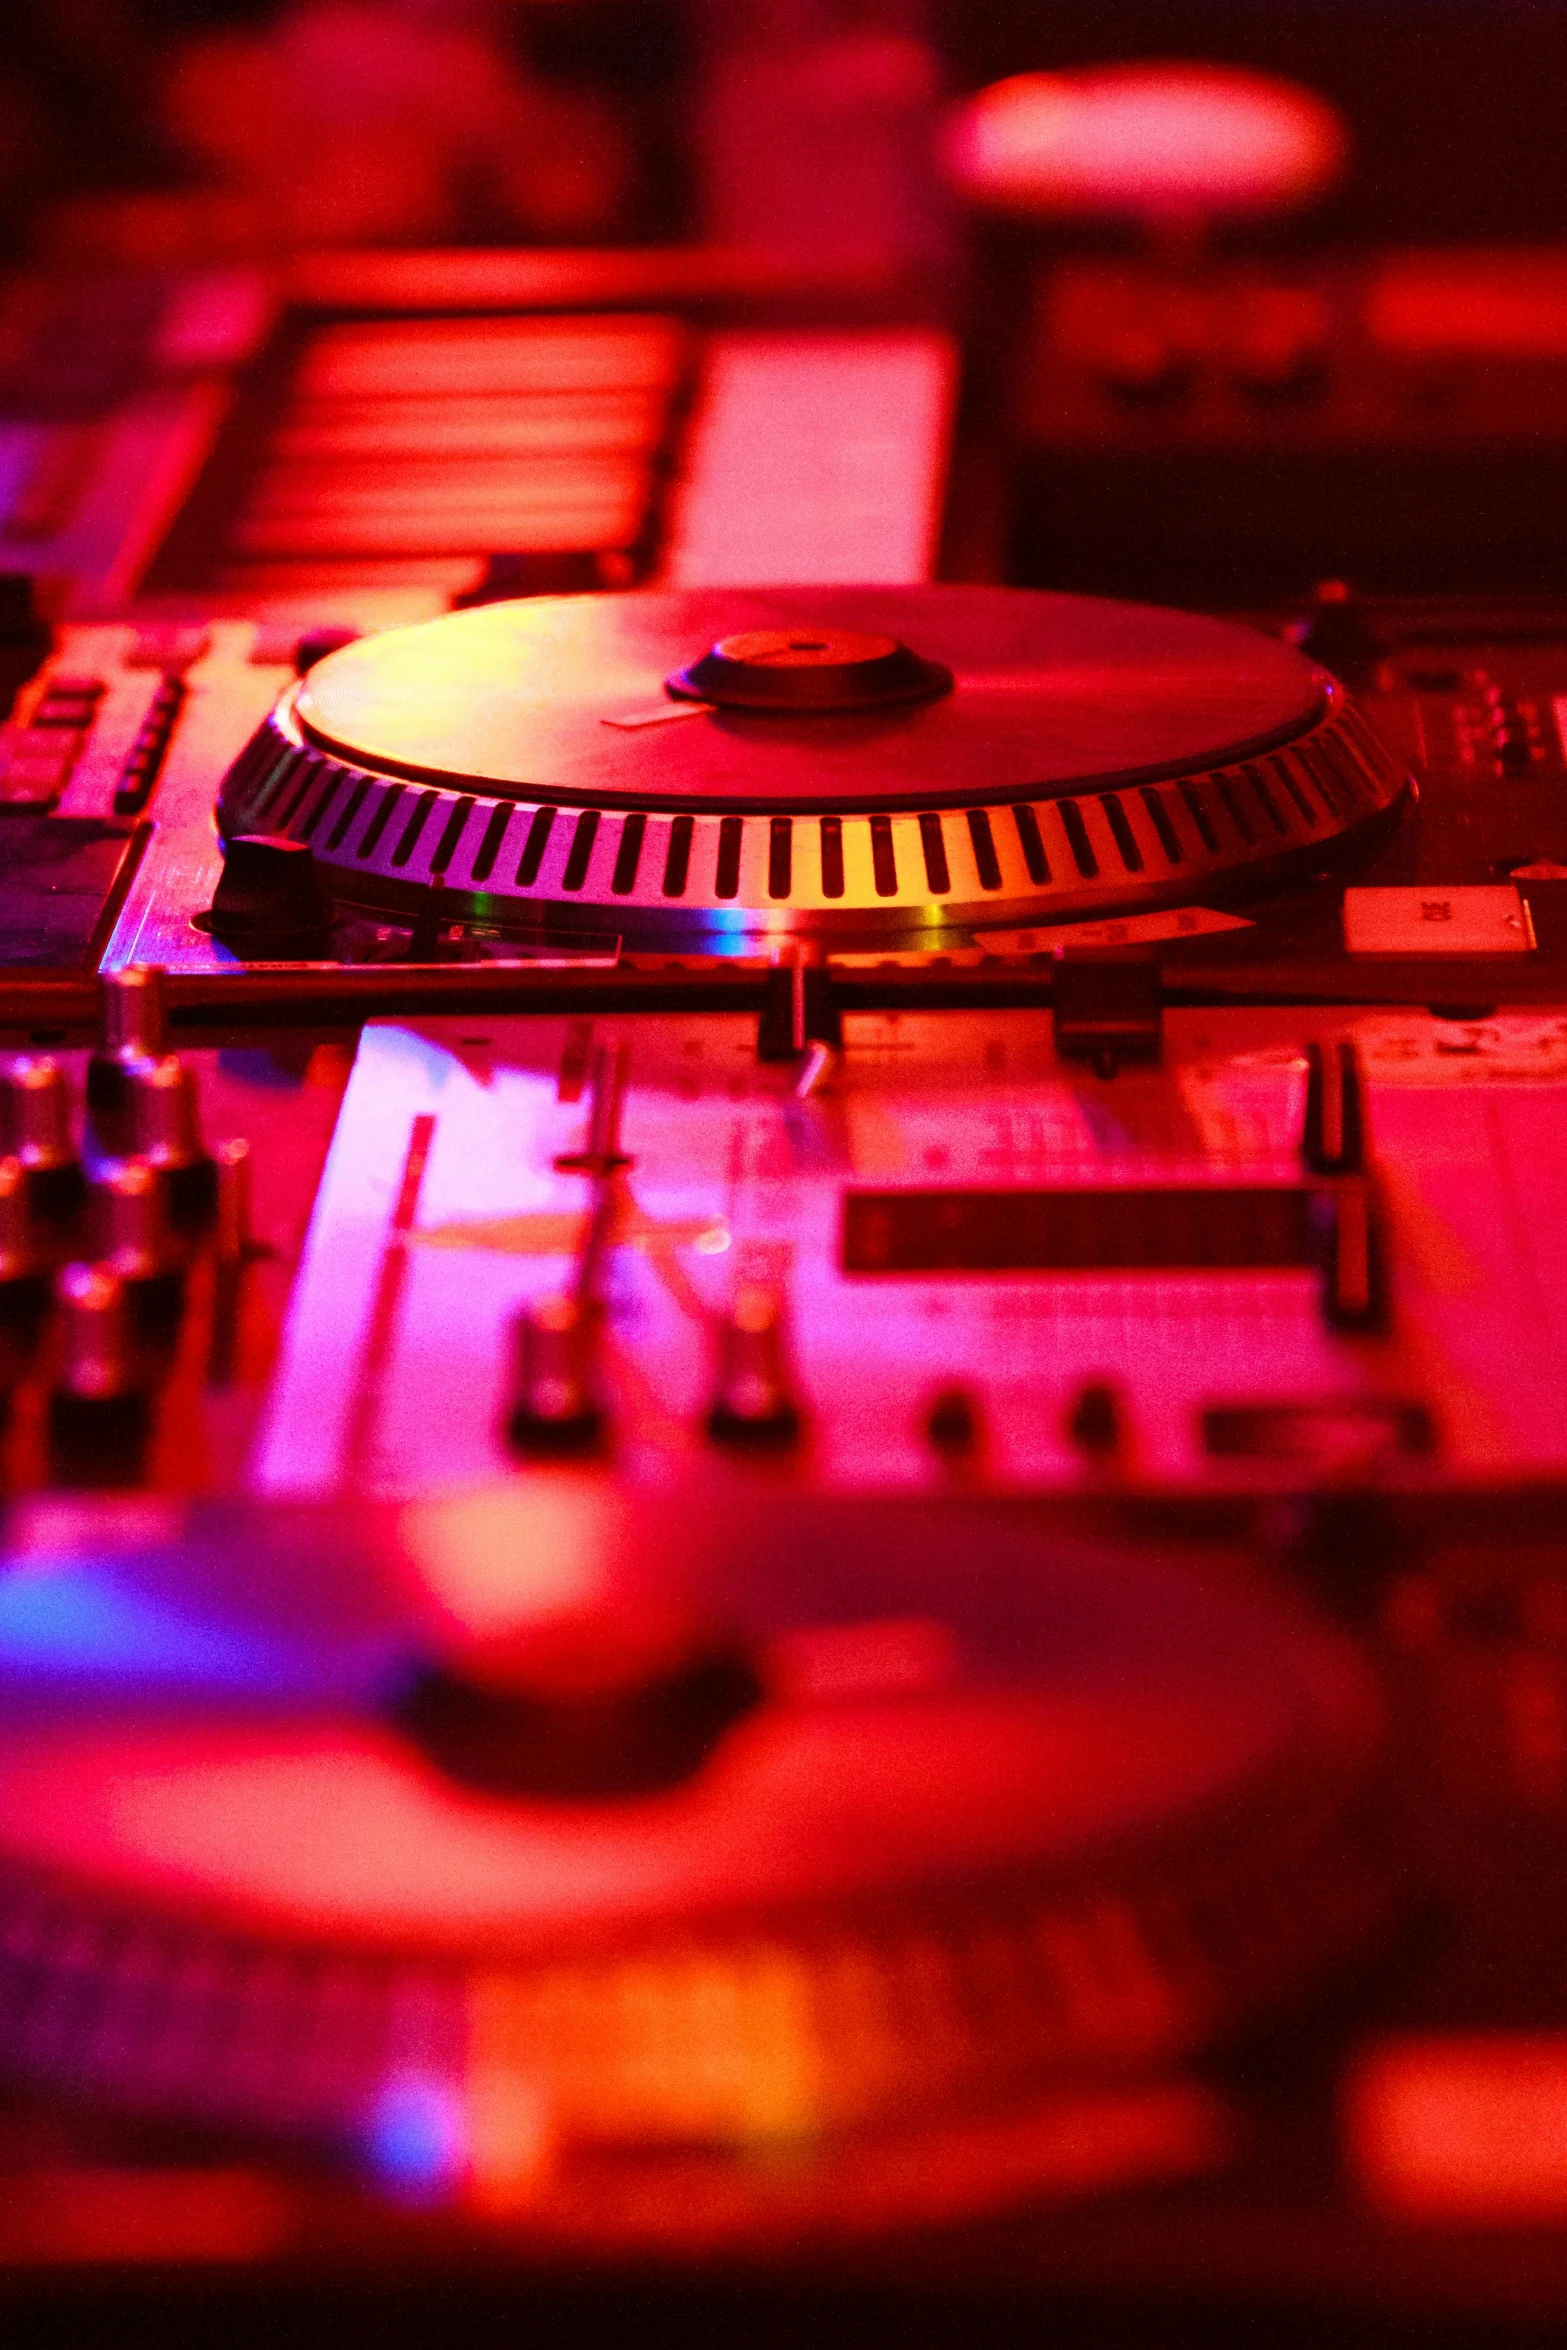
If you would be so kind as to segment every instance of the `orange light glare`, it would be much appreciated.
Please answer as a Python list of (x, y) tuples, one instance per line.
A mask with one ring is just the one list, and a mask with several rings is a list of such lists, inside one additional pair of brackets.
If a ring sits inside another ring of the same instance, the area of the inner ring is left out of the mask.
[(992, 85), (963, 103), (949, 119), (944, 157), (951, 180), (970, 201), (989, 209), (1040, 218), (1125, 214), (1149, 219), (1284, 211), (1319, 199), (1341, 175), (1349, 152), (1345, 125), (1331, 104), (1301, 85), (1225, 65), (1168, 63), (1020, 75)]
[(400, 1521), (405, 1546), (425, 1589), (461, 1629), (479, 1638), (496, 1636), (590, 1605), (602, 1596), (606, 1560), (613, 1554), (619, 1514), (615, 1503), (571, 1479), (539, 1477), (524, 1489), (494, 1488), (408, 1507)]
[(1369, 2046), (1351, 2072), (1344, 2092), (1344, 2128), (1352, 2170), (1367, 2198), (1385, 2214), (1413, 2223), (1502, 2225), (1559, 2224), (1567, 2212), (1567, 2035), (1494, 2033), (1405, 2036)]

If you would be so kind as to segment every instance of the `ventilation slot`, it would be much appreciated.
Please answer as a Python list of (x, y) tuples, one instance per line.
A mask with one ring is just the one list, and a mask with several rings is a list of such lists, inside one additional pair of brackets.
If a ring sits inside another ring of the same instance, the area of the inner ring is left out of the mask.
[(296, 837), (306, 843), (310, 843), (333, 802), (343, 778), (343, 770), (333, 768), (327, 775), (324, 788), (318, 796), (308, 816), (297, 830)]
[(475, 804), (473, 797), (462, 797), (454, 806), (431, 858), (430, 869), (433, 876), (444, 876), (452, 861)]
[(562, 888), (569, 891), (579, 891), (585, 883), (601, 818), (599, 810), (586, 810), (579, 815), (562, 877)]
[(534, 813), (525, 842), (516, 877), (518, 887), (531, 888), (537, 881), (557, 811), (550, 807), (541, 807)]
[(1375, 803), (1376, 795), (1374, 785), (1356, 759), (1352, 745), (1347, 742), (1334, 743), (1320, 739), (1314, 746), (1319, 763), (1326, 763), (1343, 784), (1352, 804)]
[(950, 890), (950, 876), (941, 819), (937, 813), (920, 814), (919, 824), (927, 884), (932, 894), (941, 894)]
[(1231, 776), (1220, 774), (1213, 778), (1214, 787), (1239, 835), (1248, 846), (1255, 846), (1257, 839), (1255, 828), (1240, 803)]
[(397, 785), (385, 792), (355, 852), (358, 859), (363, 860), (373, 855), (386, 831), (398, 803), (404, 796), (404, 787)]
[(662, 882), (662, 893), (669, 898), (683, 897), (687, 884), (694, 833), (694, 819), (687, 814), (674, 818), (671, 827)]
[(1321, 820), (1320, 813), (1312, 804), (1307, 794), (1303, 777), (1297, 774), (1294, 760), (1288, 757), (1279, 757), (1271, 762), (1274, 774), (1293, 802), (1303, 820), (1314, 827)]
[(1353, 802), (1336, 771), (1319, 757), (1316, 745), (1309, 746), (1301, 745), (1297, 754), (1332, 815), (1341, 818), (1353, 812)]
[(296, 771), (302, 755), (287, 747), (277, 756), (276, 763), (261, 781), (246, 815), (247, 824), (252, 831), (260, 828), (259, 821), (280, 789)]
[(967, 811), (967, 822), (977, 869), (982, 888), (989, 892), (1000, 889), (1002, 881), (1001, 869), (994, 841), (989, 814), (982, 810)]
[(481, 883), (488, 880), (493, 871), (501, 849), (512, 811), (506, 805), (497, 805), (490, 816), (473, 863), (472, 876), (474, 882)]
[(348, 835), (370, 788), (370, 778), (360, 775), (345, 806), (340, 812), (326, 843), (327, 851), (333, 851), (340, 849)]
[(1291, 829), (1287, 817), (1279, 806), (1260, 771), (1250, 765), (1242, 771), (1273, 830), (1280, 838), (1288, 837)]
[(742, 845), (742, 819), (737, 816), (725, 816), (720, 823), (714, 895), (722, 899), (732, 899), (738, 896)]
[(1100, 805), (1105, 815), (1124, 866), (1128, 872), (1141, 872), (1144, 867), (1144, 859), (1120, 799), (1116, 794), (1102, 794), (1100, 798)]
[(768, 895), (775, 900), (788, 899), (792, 886), (792, 819), (786, 816), (775, 816), (771, 819), (769, 843)]
[(1356, 706), (1345, 698), (1333, 712), (1326, 726), (1319, 730), (1318, 740), (1323, 736), (1340, 736), (1349, 738), (1363, 754), (1375, 741), (1362, 719)]
[(1020, 804), (1014, 807), (1013, 814), (1026, 867), (1031, 881), (1037, 885), (1049, 884), (1051, 871), (1037, 817), (1032, 806)]
[(647, 823), (646, 813), (636, 810), (625, 817), (611, 880), (611, 892), (622, 896), (630, 894), (635, 887)]
[(272, 760), (278, 756), (280, 747), (277, 735), (269, 725), (253, 738), (230, 769), (223, 786), (224, 797), (232, 799), (244, 797), (250, 793), (257, 782), (267, 771)]
[(891, 897), (897, 894), (898, 880), (892, 820), (886, 815), (874, 815), (869, 819), (871, 840), (874, 884), (876, 892), (880, 897)]
[(1099, 872), (1098, 860), (1090, 842), (1082, 814), (1073, 800), (1066, 799), (1056, 803), (1072, 856), (1080, 876), (1089, 879), (1097, 877)]
[(1207, 810), (1194, 784), (1183, 779), (1177, 787), (1200, 838), (1210, 854), (1218, 854), (1219, 842)]
[(1162, 793), (1150, 788), (1143, 788), (1139, 795), (1168, 862), (1173, 865), (1183, 861), (1183, 853)]
[(822, 892), (827, 899), (841, 899), (845, 892), (845, 877), (841, 818), (824, 816), (820, 821)]
[(1339, 713), (1343, 733), (1364, 759), (1370, 772), (1380, 781), (1391, 772), (1392, 764), (1385, 746), (1356, 708), (1346, 704)]
[(313, 784), (322, 771), (323, 763), (317, 756), (309, 755), (302, 762), (296, 785), (278, 805), (269, 828), (280, 833), (287, 830)]
[(390, 860), (394, 868), (403, 868), (408, 864), (429, 815), (436, 802), (436, 793), (431, 790), (420, 796)]

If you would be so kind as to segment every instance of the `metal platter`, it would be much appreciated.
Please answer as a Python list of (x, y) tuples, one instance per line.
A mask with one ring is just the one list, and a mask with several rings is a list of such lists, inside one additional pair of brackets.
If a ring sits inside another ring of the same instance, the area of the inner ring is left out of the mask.
[(525, 1485), (392, 1512), (108, 1506), (13, 1528), (25, 1558), (0, 1588), (0, 2045), (24, 2076), (136, 2111), (271, 2134), (374, 2163), (418, 2109), (463, 2177), (521, 2160), (565, 2166), (610, 2149), (730, 2158), (791, 2144), (800, 2158), (1144, 2076), (1298, 1993), (1359, 1940), (1378, 1904), (1364, 1834), (1382, 1732), (1375, 1691), (1351, 1647), (1281, 1598), (1208, 1579), (1189, 1560), (1051, 1531), (1025, 1507), (797, 1501), (784, 1519), (715, 1493), (634, 1499), (542, 1471)]
[(1407, 779), (1335, 682), (1287, 645), (1234, 625), (1139, 606), (986, 587), (793, 590), (541, 599), (478, 608), (333, 652), (286, 696), (228, 774), (218, 804), (224, 838), (267, 833), (307, 845), (334, 898), (393, 911), (430, 904), (446, 918), (688, 946), (792, 935), (936, 938), (1194, 899), (1266, 880), (1323, 857), (1388, 814)]

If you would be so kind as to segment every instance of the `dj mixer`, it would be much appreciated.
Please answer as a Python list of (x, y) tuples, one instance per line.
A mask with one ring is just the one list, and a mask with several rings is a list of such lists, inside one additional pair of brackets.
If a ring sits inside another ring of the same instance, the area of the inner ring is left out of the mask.
[(1567, 607), (1517, 593), (1316, 597), (1220, 613), (936, 574), (973, 478), (946, 332), (854, 290), (653, 254), (311, 261), (285, 279), (161, 284), (103, 310), (99, 357), (16, 297), (0, 782), (4, 1157), (0, 1157), (0, 2084), (0, 2272), (36, 2324), (283, 2329), (523, 2324), (1029, 2332), (1075, 2341), (1501, 2339), (1558, 2311), (1567, 2261), (1567, 1421)]

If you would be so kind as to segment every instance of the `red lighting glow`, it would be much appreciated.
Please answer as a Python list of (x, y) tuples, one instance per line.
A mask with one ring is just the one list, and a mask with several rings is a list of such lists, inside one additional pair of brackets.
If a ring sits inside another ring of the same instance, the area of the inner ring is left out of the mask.
[(957, 110), (949, 124), (945, 162), (961, 193), (987, 208), (1041, 218), (1122, 213), (1149, 219), (1286, 210), (1318, 199), (1342, 175), (1348, 140), (1338, 113), (1315, 93), (1289, 82), (1226, 65), (1163, 63), (1011, 77), (982, 91)]

